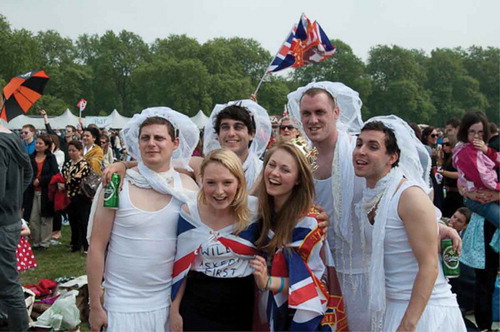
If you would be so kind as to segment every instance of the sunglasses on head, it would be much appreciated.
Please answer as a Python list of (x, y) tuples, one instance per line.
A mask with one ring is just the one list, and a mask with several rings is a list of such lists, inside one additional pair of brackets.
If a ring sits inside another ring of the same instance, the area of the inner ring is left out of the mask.
[(285, 125), (281, 125), (280, 128), (282, 130), (286, 130), (284, 129), (292, 130), (296, 128), (292, 125), (287, 125), (289, 126)]

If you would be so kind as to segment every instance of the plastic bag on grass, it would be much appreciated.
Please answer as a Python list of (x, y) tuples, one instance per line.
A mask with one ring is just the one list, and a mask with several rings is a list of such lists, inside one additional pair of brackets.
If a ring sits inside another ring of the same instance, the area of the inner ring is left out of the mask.
[(55, 330), (70, 329), (75, 327), (80, 324), (80, 313), (76, 305), (76, 297), (78, 294), (78, 290), (72, 290), (62, 295), (54, 302), (52, 306), (43, 313), (37, 320), (34, 326), (46, 326), (54, 328)]

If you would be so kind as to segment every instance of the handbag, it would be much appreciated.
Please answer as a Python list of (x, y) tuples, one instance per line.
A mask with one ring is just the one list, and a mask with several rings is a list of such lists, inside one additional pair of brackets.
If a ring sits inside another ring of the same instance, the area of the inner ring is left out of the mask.
[(89, 175), (83, 178), (82, 179), (80, 183), (80, 188), (83, 195), (84, 196), (91, 200), (92, 200), (95, 194), (97, 189), (101, 182), (101, 178), (98, 174), (93, 171), (91, 171)]

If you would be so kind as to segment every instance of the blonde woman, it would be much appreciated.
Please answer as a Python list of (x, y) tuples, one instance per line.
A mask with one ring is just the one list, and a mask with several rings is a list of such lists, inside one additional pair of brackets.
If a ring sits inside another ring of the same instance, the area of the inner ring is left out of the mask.
[(170, 326), (172, 331), (220, 331), (224, 330), (239, 331), (247, 331), (252, 329), (254, 294), (254, 281), (250, 260), (257, 253), (253, 244), (258, 236), (258, 224), (250, 222), (251, 214), (248, 205), (248, 196), (244, 172), (240, 161), (234, 152), (217, 148), (208, 154), (201, 165), (202, 184), (197, 201), (183, 206), (178, 224), (177, 251), (173, 275), (172, 298), (174, 299), (170, 311)]

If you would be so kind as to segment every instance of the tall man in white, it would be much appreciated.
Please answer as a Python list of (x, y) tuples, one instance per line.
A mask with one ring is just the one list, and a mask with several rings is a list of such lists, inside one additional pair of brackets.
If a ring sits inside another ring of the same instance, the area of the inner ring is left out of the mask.
[[(189, 176), (177, 173), (173, 168), (173, 160), (182, 161), (186, 165), (197, 143), (198, 132), (189, 118), (166, 107), (145, 109), (141, 114), (136, 114), (123, 130), (128, 152), (139, 160), (137, 168), (128, 170), (119, 196), (120, 201), (118, 210), (103, 207), (103, 193), (98, 195), (90, 242), (87, 265), (90, 299), (90, 322), (92, 331), (98, 331), (106, 325), (108, 331), (165, 331), (168, 327), (169, 300), (171, 284), (171, 277), (175, 254), (177, 223), (181, 205), (188, 199), (193, 198), (197, 186)], [(104, 309), (100, 301), (102, 277), (105, 291)]]
[[(360, 131), (362, 126), (361, 113), (361, 101), (357, 92), (339, 82), (316, 82), (300, 88), (288, 95), (289, 107), (292, 117), (302, 129), (314, 146), (318, 150), (317, 169), (314, 174), (316, 194), (316, 203), (323, 207), (331, 220), (328, 232), (328, 242), (332, 252), (335, 266), (345, 303), (349, 329), (353, 331), (364, 331), (371, 330), (371, 319), (368, 308), (368, 270), (364, 263), (370, 259), (370, 249), (365, 246), (364, 235), (359, 232), (362, 226), (355, 212), (355, 204), (361, 200), (365, 180), (356, 176), (351, 160), (356, 141), (348, 132), (356, 133)], [(440, 236), (444, 237), (452, 235), (455, 241), (460, 241), (457, 233), (444, 226), (440, 231)]]

